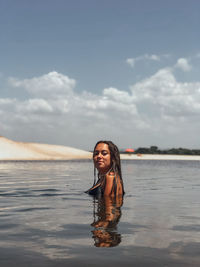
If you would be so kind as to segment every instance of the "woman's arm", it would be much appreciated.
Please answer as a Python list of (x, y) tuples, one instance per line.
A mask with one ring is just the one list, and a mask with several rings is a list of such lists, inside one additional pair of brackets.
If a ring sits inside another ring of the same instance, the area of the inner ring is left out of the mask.
[(117, 175), (114, 174), (114, 172), (110, 172), (110, 173), (106, 175), (106, 177), (104, 193), (105, 196), (112, 195), (114, 195), (114, 192), (112, 191), (113, 187), (114, 179), (116, 179), (117, 188), (116, 189), (116, 195), (123, 195), (122, 189), (122, 185), (120, 179)]
[(111, 195), (113, 186), (114, 178), (114, 176), (115, 178), (114, 173), (110, 172), (112, 173), (107, 174), (106, 177), (105, 185), (104, 194), (106, 196)]

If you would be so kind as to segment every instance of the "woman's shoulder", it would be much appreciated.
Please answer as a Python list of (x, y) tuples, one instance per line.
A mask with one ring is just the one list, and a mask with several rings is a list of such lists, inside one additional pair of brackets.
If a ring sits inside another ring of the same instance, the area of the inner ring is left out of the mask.
[(105, 177), (107, 178), (111, 178), (114, 179), (115, 175), (114, 173), (109, 173), (108, 174), (107, 173)]

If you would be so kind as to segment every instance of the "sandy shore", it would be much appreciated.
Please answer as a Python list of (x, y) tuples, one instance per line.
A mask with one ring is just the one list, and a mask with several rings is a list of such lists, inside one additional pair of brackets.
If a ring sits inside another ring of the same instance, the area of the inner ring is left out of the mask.
[(184, 155), (171, 155), (147, 154), (128, 154), (121, 154), (120, 157), (121, 159), (128, 160), (195, 160), (200, 161), (200, 156)]
[[(66, 146), (51, 145), (47, 144), (32, 143), (18, 142), (10, 140), (4, 137), (0, 137), (0, 160), (60, 160), (83, 159), (92, 159), (92, 153), (90, 152)], [(120, 156), (122, 160), (181, 160), (196, 160), (200, 161), (200, 156), (173, 155), (166, 155), (144, 154), (121, 154)]]
[(91, 159), (92, 157), (92, 153), (85, 151), (65, 146), (50, 145), (46, 144), (32, 143), (16, 142), (8, 139), (4, 137), (0, 137), (0, 160), (59, 160), (82, 159)]

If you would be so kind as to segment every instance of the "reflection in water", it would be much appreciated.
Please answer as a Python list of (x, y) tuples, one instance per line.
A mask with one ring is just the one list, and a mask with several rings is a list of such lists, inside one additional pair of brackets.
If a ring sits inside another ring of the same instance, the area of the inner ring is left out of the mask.
[(95, 198), (94, 196), (94, 222), (90, 225), (96, 228), (92, 231), (94, 240), (94, 245), (97, 247), (113, 247), (118, 245), (121, 241), (121, 236), (117, 231), (117, 225), (120, 219), (121, 215), (121, 207), (123, 204), (123, 196), (118, 196), (114, 197), (108, 196), (101, 196), (103, 197)]
[[(22, 267), (33, 266), (53, 267), (62, 266), (91, 266), (91, 262), (95, 262), (95, 267), (106, 265), (118, 267), (122, 265), (127, 266), (141, 266), (200, 267), (200, 200), (199, 196), (200, 188), (200, 162), (156, 161), (133, 161), (123, 162), (123, 173), (126, 178), (126, 200), (105, 198), (94, 199), (94, 223), (91, 217), (93, 198), (84, 193), (91, 179), (92, 161), (68, 162), (0, 162), (0, 266), (9, 267), (18, 266)], [(121, 220), (121, 210), (123, 202), (123, 216)], [(102, 249), (95, 248), (100, 246), (106, 248)], [(105, 249), (114, 245), (114, 248)]]

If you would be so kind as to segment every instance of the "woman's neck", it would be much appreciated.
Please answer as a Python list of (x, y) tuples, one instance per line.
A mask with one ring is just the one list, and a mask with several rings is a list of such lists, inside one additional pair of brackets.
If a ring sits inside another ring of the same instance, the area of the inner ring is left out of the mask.
[(99, 171), (99, 175), (101, 175), (101, 176), (109, 174), (109, 173), (112, 169), (112, 166), (111, 168), (101, 171)]

